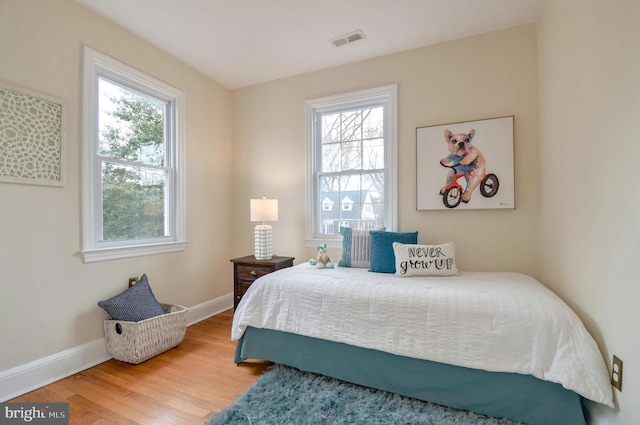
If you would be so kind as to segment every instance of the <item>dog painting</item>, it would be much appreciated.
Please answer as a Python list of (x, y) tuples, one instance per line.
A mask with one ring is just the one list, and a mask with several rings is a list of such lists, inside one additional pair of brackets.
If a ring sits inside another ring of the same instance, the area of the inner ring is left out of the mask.
[[(513, 183), (513, 117), (506, 117), (487, 120), (418, 128), (417, 133), (417, 209), (514, 208)], [(444, 176), (444, 186), (441, 184)]]
[(478, 187), (486, 175), (486, 163), (484, 157), (480, 151), (472, 144), (472, 140), (475, 134), (474, 128), (468, 133), (454, 134), (447, 129), (444, 132), (444, 137), (450, 153), (447, 157), (440, 160), (441, 165), (449, 167), (457, 167), (457, 169), (451, 168), (448, 173), (447, 177), (446, 184), (440, 191), (440, 195), (444, 194), (447, 187), (454, 182), (454, 177), (456, 173), (463, 173), (466, 183), (465, 189), (461, 195), (461, 201), (467, 203), (470, 201), (473, 191)]

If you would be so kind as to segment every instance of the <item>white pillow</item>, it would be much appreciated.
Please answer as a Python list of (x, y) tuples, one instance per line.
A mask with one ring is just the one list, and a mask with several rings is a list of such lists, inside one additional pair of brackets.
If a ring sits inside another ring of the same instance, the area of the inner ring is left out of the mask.
[[(342, 256), (338, 264), (339, 267), (366, 268), (370, 268), (371, 250), (371, 239), (370, 230), (359, 230), (348, 227), (340, 227), (340, 232), (343, 236), (342, 249)], [(385, 227), (372, 230), (381, 231), (386, 231)]]
[(451, 242), (440, 245), (429, 245), (405, 244), (394, 242), (393, 247), (395, 258), (395, 265), (396, 271), (395, 275), (400, 276), (448, 276), (457, 275), (458, 272), (455, 261), (455, 245)]

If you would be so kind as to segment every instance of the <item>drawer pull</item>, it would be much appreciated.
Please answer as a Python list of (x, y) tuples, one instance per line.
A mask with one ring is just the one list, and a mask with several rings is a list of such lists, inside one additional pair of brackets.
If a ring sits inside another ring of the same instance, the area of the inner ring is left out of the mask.
[(254, 270), (253, 269), (250, 273), (251, 276), (257, 276), (257, 272)]

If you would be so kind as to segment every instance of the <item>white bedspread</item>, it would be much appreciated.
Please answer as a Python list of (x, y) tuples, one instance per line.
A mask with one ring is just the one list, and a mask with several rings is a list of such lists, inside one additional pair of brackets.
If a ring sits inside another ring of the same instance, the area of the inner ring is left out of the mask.
[(288, 332), (387, 352), (399, 355), (479, 369), (527, 374), (562, 385), (593, 401), (613, 407), (611, 386), (603, 358), (596, 344), (577, 316), (560, 298), (533, 278), (517, 273), (465, 272), (453, 277), (400, 277), (353, 268), (318, 269), (307, 264), (301, 264), (262, 277), (251, 286), (235, 312), (231, 339), (239, 339), (248, 326)]

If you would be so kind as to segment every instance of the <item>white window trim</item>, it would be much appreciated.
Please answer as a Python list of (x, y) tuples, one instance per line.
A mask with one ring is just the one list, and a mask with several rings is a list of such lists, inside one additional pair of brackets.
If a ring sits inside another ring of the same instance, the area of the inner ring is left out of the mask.
[(385, 160), (386, 164), (385, 181), (385, 226), (388, 231), (395, 231), (397, 227), (397, 107), (397, 84), (313, 99), (305, 100), (305, 123), (307, 146), (307, 171), (306, 212), (305, 237), (306, 247), (312, 247), (326, 243), (329, 248), (342, 248), (341, 237), (321, 238), (317, 237), (314, 227), (315, 217), (315, 185), (314, 172), (317, 153), (315, 147), (315, 116), (316, 112), (341, 107), (348, 107), (350, 103), (356, 105), (369, 100), (378, 100), (383, 98), (388, 101), (385, 116), (385, 141)]
[[(171, 252), (186, 250), (186, 179), (184, 127), (183, 122), (185, 115), (185, 96), (184, 92), (86, 46), (83, 51), (84, 70), (83, 93), (82, 169), (82, 244), (80, 253), (85, 263)], [(143, 88), (150, 94), (164, 98), (169, 95), (173, 104), (174, 119), (172, 152), (175, 173), (173, 183), (169, 188), (174, 204), (169, 212), (169, 222), (173, 224), (170, 237), (105, 242), (98, 240), (97, 232), (101, 227), (101, 218), (97, 213), (101, 210), (97, 207), (101, 202), (101, 179), (96, 179), (98, 164), (95, 156), (98, 133), (98, 79), (99, 75), (130, 83), (131, 87)]]

